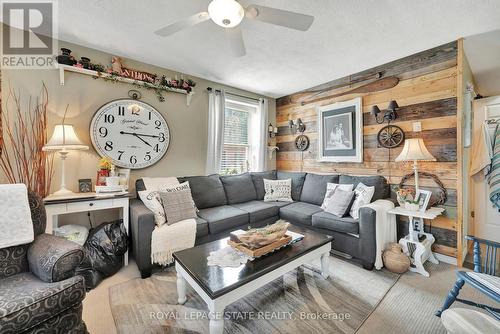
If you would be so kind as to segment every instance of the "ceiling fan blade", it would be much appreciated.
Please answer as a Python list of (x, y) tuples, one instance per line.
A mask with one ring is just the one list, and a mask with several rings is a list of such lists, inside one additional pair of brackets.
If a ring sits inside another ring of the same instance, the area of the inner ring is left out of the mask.
[(247, 18), (268, 23), (302, 31), (307, 31), (310, 27), (314, 20), (314, 16), (268, 7), (256, 5), (249, 5), (245, 10)]
[(165, 37), (187, 28), (195, 25), (201, 23), (210, 19), (208, 12), (201, 12), (187, 18), (164, 27), (157, 30), (154, 33), (160, 36)]
[(232, 49), (236, 57), (241, 57), (246, 55), (246, 50), (245, 46), (241, 29), (239, 25), (233, 28), (226, 28), (226, 35), (228, 36), (230, 43)]

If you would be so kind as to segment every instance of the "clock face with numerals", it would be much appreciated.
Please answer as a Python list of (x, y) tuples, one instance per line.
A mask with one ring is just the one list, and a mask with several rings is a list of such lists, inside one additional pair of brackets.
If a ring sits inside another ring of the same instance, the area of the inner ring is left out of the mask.
[(109, 102), (97, 110), (91, 122), (90, 129), (90, 135), (94, 147), (101, 156), (110, 158), (113, 164), (120, 167), (135, 169), (139, 169), (148, 167), (159, 161), (166, 154), (170, 141), (170, 134), (167, 122), (158, 110), (147, 104), (140, 101), (129, 99), (122, 99)]

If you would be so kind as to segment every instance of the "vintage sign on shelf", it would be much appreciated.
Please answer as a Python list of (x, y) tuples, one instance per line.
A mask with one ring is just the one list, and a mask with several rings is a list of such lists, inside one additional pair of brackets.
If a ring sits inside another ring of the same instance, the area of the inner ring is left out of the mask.
[(151, 83), (155, 83), (157, 75), (143, 71), (127, 68), (123, 66), (121, 58), (116, 56), (112, 56), (112, 72), (123, 77), (128, 78), (135, 80), (148, 82)]

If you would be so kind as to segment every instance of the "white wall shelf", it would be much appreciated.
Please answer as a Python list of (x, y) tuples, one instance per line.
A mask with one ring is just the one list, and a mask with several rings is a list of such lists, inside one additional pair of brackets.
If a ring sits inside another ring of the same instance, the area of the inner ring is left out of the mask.
[[(61, 64), (57, 64), (57, 68), (59, 69), (59, 73), (60, 85), (65, 85), (65, 72), (70, 72), (82, 74), (87, 75), (94, 77), (99, 77), (112, 78), (117, 81), (125, 83), (133, 84), (135, 83), (140, 84), (144, 84), (152, 88), (159, 88), (146, 82), (139, 81), (127, 78), (121, 77), (113, 76), (107, 73), (98, 73), (97, 71), (85, 69), (67, 65)], [(160, 89), (167, 92), (171, 92), (178, 93), (186, 95), (186, 105), (189, 106), (191, 102), (192, 97), (196, 92), (192, 91), (188, 93), (186, 90), (174, 88), (165, 87)]]

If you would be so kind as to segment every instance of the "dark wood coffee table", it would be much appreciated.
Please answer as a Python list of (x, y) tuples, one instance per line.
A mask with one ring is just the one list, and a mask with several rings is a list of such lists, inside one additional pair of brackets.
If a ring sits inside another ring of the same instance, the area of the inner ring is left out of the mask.
[(182, 304), (186, 302), (186, 282), (201, 296), (208, 306), (210, 321), (210, 334), (223, 333), (223, 315), (225, 307), (248, 294), (301, 265), (309, 263), (313, 260), (321, 258), (322, 275), (326, 280), (329, 275), (328, 268), (332, 237), (296, 226), (290, 225), (290, 230), (304, 235), (304, 239), (253, 261), (242, 265), (236, 268), (224, 268), (207, 265), (207, 258), (211, 252), (228, 246), (226, 238), (174, 253), (175, 265), (177, 276), (178, 303)]

